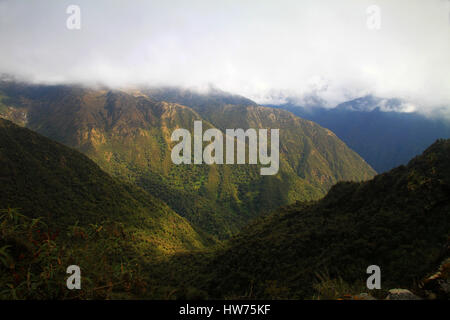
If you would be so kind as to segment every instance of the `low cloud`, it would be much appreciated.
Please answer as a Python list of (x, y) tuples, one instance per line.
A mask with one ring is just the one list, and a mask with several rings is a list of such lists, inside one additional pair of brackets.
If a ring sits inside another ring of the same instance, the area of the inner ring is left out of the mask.
[[(315, 99), (328, 106), (353, 98), (369, 94), (387, 98), (400, 98), (414, 105), (415, 110), (426, 112), (440, 108), (450, 108), (450, 2), (442, 0), (424, 0), (368, 1), (362, 0), (322, 1), (155, 1), (12, 1), (0, 1), (0, 72), (14, 75), (21, 79), (35, 82), (56, 83), (81, 82), (87, 84), (101, 83), (112, 86), (147, 85), (195, 86), (204, 87), (211, 84), (224, 90), (244, 95), (261, 103), (281, 102), (288, 97), (307, 102)], [(77, 4), (81, 10), (81, 30), (70, 30), (66, 28), (67, 6)], [(380, 28), (373, 30), (367, 26), (368, 14), (366, 10), (371, 4), (380, 7)]]

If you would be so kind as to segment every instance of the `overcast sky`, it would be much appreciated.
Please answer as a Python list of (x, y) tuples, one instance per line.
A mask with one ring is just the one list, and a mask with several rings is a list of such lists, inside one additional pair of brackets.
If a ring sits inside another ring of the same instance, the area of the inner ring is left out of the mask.
[[(0, 0), (0, 73), (8, 73), (29, 81), (53, 83), (66, 82), (101, 83), (113, 86), (120, 86), (144, 84), (204, 87), (210, 84), (227, 91), (244, 95), (261, 103), (275, 102), (281, 95), (297, 96), (301, 102), (304, 96), (316, 95), (331, 105), (370, 93), (384, 97), (398, 97), (412, 102), (423, 111), (450, 105), (450, 0), (378, 0), (248, 1), (244, 0), (172, 1), (79, 1), (50, 1)], [(79, 5), (81, 12), (81, 30), (69, 30), (66, 25), (68, 5)], [(370, 5), (376, 5), (381, 11), (379, 29), (374, 11), (367, 11)]]

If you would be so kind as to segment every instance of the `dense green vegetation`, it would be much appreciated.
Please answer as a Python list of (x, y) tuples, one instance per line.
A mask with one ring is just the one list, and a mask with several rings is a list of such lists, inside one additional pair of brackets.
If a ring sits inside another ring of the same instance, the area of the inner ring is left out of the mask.
[[(372, 177), (375, 173), (371, 167), (331, 132), (309, 121), (303, 120), (286, 111), (260, 107), (250, 100), (221, 92), (201, 94), (171, 88), (131, 90), (90, 89), (74, 86), (36, 86), (13, 83), (2, 83), (0, 88), (12, 110), (27, 110), (26, 126), (52, 139), (79, 150), (91, 158), (104, 170), (113, 176), (142, 187), (156, 197), (166, 202), (169, 206), (196, 226), (211, 234), (225, 238), (238, 231), (250, 220), (269, 212), (280, 206), (297, 201), (315, 200), (323, 196), (336, 181), (346, 180), (359, 181)], [(173, 165), (170, 156), (171, 147), (170, 134), (177, 128), (192, 129), (194, 120), (202, 120), (204, 129), (215, 127), (220, 129), (231, 128), (280, 128), (280, 172), (275, 176), (261, 176), (256, 165), (217, 166), (199, 165)]]
[[(44, 222), (45, 218), (30, 218), (21, 214), (18, 209), (8, 209), (0, 211), (0, 299), (88, 299), (131, 298), (139, 295), (148, 294), (149, 288), (148, 278), (141, 272), (141, 262), (133, 247), (134, 236), (132, 232), (126, 231), (122, 224), (110, 221), (102, 224), (91, 224), (87, 226), (69, 225), (65, 228), (57, 229), (50, 227), (53, 221)], [(74, 264), (79, 266), (82, 270), (82, 290), (71, 291), (66, 288), (67, 267)]]
[(298, 203), (281, 208), (272, 215), (251, 224), (225, 246), (208, 258), (202, 257), (203, 264), (199, 262), (199, 258), (191, 254), (179, 255), (173, 258), (172, 265), (190, 262), (194, 265), (202, 265), (185, 284), (196, 288), (196, 295), (218, 298), (230, 297), (253, 298), (310, 298), (317, 295), (328, 296), (329, 287), (341, 287), (348, 291), (354, 288), (364, 288), (367, 266), (374, 264), (380, 266), (382, 274), (382, 288), (412, 287), (445, 258), (445, 249), (450, 239), (450, 140), (439, 140), (421, 155), (411, 160), (407, 166), (398, 167), (367, 182), (341, 182), (334, 186), (324, 199), (318, 201)]
[(137, 187), (120, 182), (106, 174), (92, 161), (77, 151), (69, 148), (16, 125), (9, 121), (0, 119), (0, 206), (2, 210), (0, 214), (0, 298), (72, 298), (65, 286), (65, 268), (71, 264), (80, 265), (86, 278), (84, 289), (77, 298), (99, 298), (116, 297), (131, 298), (137, 293), (152, 296), (151, 273), (148, 269), (144, 276), (140, 270), (150, 263), (174, 253), (201, 249), (216, 243), (213, 239), (196, 230), (184, 219), (159, 200)]

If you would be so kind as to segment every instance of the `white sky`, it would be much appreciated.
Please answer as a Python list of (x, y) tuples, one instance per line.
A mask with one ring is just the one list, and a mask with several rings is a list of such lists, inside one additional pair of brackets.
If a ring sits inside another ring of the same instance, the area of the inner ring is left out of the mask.
[[(113, 86), (136, 85), (140, 84), (203, 87), (210, 84), (227, 91), (244, 95), (261, 103), (277, 102), (276, 97), (286, 95), (302, 98), (311, 95), (322, 98), (330, 105), (369, 93), (384, 97), (402, 98), (412, 102), (423, 111), (444, 106), (450, 108), (450, 0), (321, 0), (263, 1), (259, 0), (153, 1), (13, 0), (0, 0), (0, 73), (9, 73), (28, 81), (57, 83), (64, 82), (101, 83)], [(67, 7), (71, 4), (79, 5), (81, 12), (81, 30), (66, 29)], [(367, 28), (367, 7), (377, 4), (381, 10), (381, 27), (378, 31)]]

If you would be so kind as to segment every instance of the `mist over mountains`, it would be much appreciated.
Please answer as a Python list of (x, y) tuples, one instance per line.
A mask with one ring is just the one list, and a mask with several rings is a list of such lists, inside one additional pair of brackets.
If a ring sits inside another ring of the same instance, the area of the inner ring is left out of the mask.
[[(240, 94), (260, 103), (275, 103), (262, 99), (273, 91), (289, 92), (301, 97), (314, 93), (332, 106), (371, 93), (377, 96), (407, 98), (417, 102), (426, 111), (450, 104), (449, 81), (450, 65), (448, 59), (450, 53), (449, 2), (441, 0), (413, 0), (381, 1), (375, 4), (368, 1), (298, 0), (264, 1), (255, 3), (232, 0), (225, 3), (214, 3), (204, 0), (175, 0), (170, 3), (139, 1), (125, 5), (119, 1), (99, 0), (78, 0), (80, 11), (80, 30), (71, 30), (66, 27), (68, 2), (46, 0), (24, 3), (8, 0), (0, 3), (0, 42), (5, 44), (0, 61), (0, 71), (14, 75), (20, 80), (49, 84), (83, 83), (93, 85), (100, 83), (115, 87), (130, 85), (172, 86), (181, 87), (213, 85), (226, 91)], [(368, 26), (371, 16), (367, 9), (376, 4), (381, 12), (379, 29), (372, 29)]]

